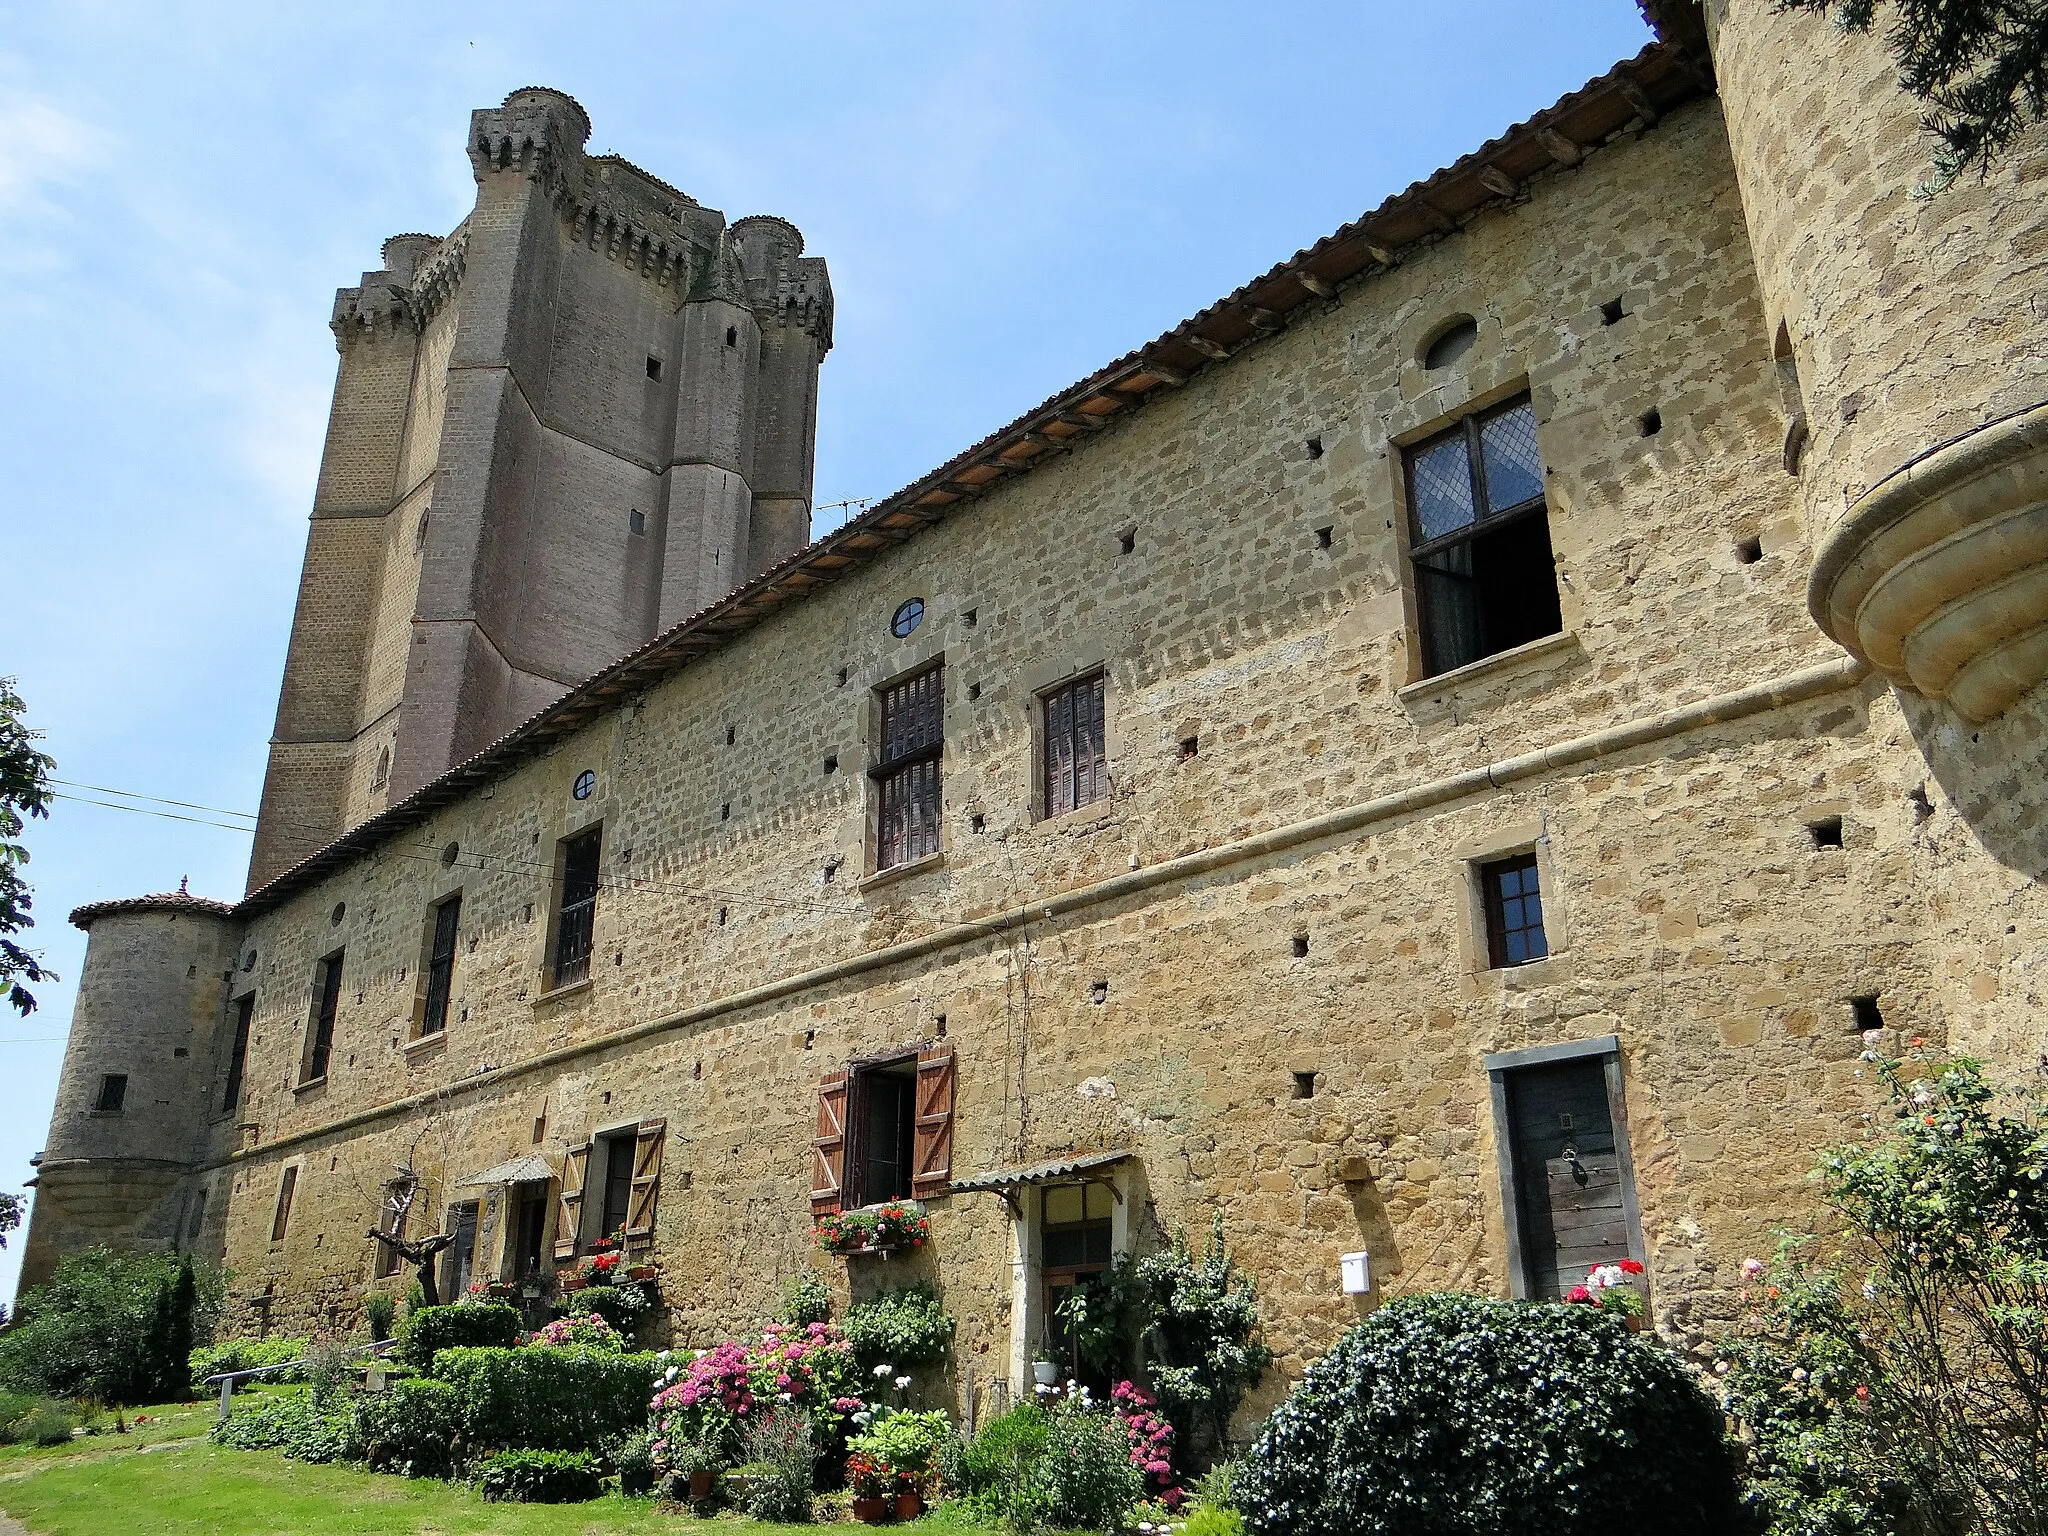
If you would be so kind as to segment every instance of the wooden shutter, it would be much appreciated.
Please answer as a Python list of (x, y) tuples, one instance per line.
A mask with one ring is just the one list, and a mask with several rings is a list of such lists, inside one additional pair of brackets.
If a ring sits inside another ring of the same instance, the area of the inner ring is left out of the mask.
[(573, 1258), (576, 1252), (585, 1182), (592, 1146), (588, 1142), (568, 1149), (565, 1158), (558, 1200), (558, 1210), (553, 1255), (558, 1260)]
[(814, 1215), (840, 1210), (845, 1170), (848, 1073), (842, 1070), (824, 1076), (821, 1081), (818, 1100), (817, 1133), (814, 1139), (813, 1186), (811, 1196)]
[(642, 1121), (637, 1127), (633, 1158), (633, 1169), (625, 1230), (627, 1240), (651, 1241), (654, 1232), (655, 1214), (665, 1141), (665, 1119)]
[(922, 1199), (945, 1193), (950, 1186), (950, 1174), (955, 1083), (955, 1054), (950, 1047), (921, 1053), (917, 1061), (912, 1191), (914, 1198)]

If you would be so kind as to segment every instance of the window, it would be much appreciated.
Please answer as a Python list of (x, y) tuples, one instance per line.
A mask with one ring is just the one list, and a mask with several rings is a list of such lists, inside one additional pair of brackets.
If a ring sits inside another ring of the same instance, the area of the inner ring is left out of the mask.
[(319, 963), (316, 979), (316, 1002), (301, 1082), (309, 1083), (323, 1080), (327, 1075), (331, 1057), (341, 989), (343, 953), (338, 951)]
[(879, 783), (880, 803), (876, 866), (881, 871), (937, 853), (940, 847), (941, 763), (943, 752), (943, 666), (936, 666), (882, 691), (881, 759), (871, 773)]
[(446, 899), (434, 909), (433, 933), (429, 949), (424, 1008), (415, 1038), (423, 1038), (441, 1033), (446, 1027), (457, 947), (461, 896), (457, 894)]
[(1545, 958), (1549, 952), (1544, 928), (1537, 861), (1531, 853), (1483, 865), (1479, 870), (1485, 907), (1490, 964), (1495, 968), (1516, 966)]
[(1466, 418), (1448, 432), (1408, 450), (1406, 457), (1412, 534), (1410, 556), (1414, 566), (1424, 662), (1429, 676), (1442, 673), (1561, 630), (1562, 619), (1553, 561), (1533, 408), (1527, 398)]
[(1108, 1184), (1092, 1182), (1084, 1184), (1050, 1186), (1043, 1191), (1042, 1266), (1049, 1357), (1066, 1365), (1077, 1377), (1085, 1380), (1089, 1372), (1062, 1315), (1063, 1305), (1077, 1288), (1109, 1268), (1112, 1260), (1113, 1216), (1116, 1197)]
[(285, 1168), (282, 1174), (275, 1205), (271, 1237), (272, 1243), (283, 1242), (287, 1230), (299, 1171), (296, 1164)]
[(394, 1180), (385, 1186), (377, 1220), (377, 1230), (392, 1239), (393, 1243), (375, 1242), (374, 1276), (380, 1279), (396, 1274), (401, 1266), (401, 1257), (394, 1243), (403, 1240), (410, 1208), (417, 1191), (417, 1185), (408, 1180)]
[(634, 1133), (629, 1131), (601, 1138), (604, 1168), (603, 1198), (598, 1235), (607, 1236), (622, 1231), (626, 1222), (632, 1184)]
[(120, 1113), (124, 1107), (128, 1078), (126, 1074), (104, 1074), (101, 1079), (94, 1106), (95, 1111), (101, 1113)]
[(648, 355), (645, 361), (645, 368), (646, 376), (649, 381), (659, 381), (662, 376), (662, 360), (656, 356)]
[(234, 1002), (235, 1022), (228, 1066), (228, 1075), (221, 1108), (223, 1113), (234, 1113), (239, 1106), (244, 1077), (253, 1016), (254, 995), (250, 994)]
[(594, 914), (598, 889), (601, 828), (593, 828), (563, 842), (560, 888), (560, 904), (557, 915), (551, 985), (556, 989), (587, 980), (594, 930)]
[(920, 1199), (945, 1192), (950, 1183), (955, 1060), (951, 1047), (942, 1046), (828, 1074), (821, 1082), (812, 1197), (814, 1212), (856, 1208), (894, 1199)]
[[(590, 1142), (568, 1149), (561, 1179), (553, 1256), (559, 1260), (572, 1257), (588, 1240), (622, 1231), (629, 1244), (649, 1242), (653, 1237), (665, 1143), (665, 1119), (651, 1119), (628, 1128), (603, 1133)], [(594, 1219), (585, 1216), (586, 1194), (595, 1207)], [(531, 1243), (537, 1257), (540, 1242), (536, 1231)], [(588, 1218), (598, 1223), (592, 1231), (584, 1231)], [(544, 1198), (544, 1189), (535, 1198)]]
[(479, 1203), (471, 1201), (450, 1207), (447, 1230), (454, 1235), (454, 1242), (443, 1254), (441, 1279), (442, 1300), (449, 1303), (462, 1300), (475, 1275), (475, 1260), (479, 1223)]
[(537, 1274), (541, 1265), (548, 1196), (545, 1183), (536, 1182), (519, 1186), (516, 1212), (515, 1245), (512, 1257), (514, 1278), (523, 1279)]
[(1109, 788), (1104, 741), (1104, 674), (1099, 672), (1061, 687), (1044, 697), (1044, 815), (1051, 818), (1089, 805), (1106, 798)]

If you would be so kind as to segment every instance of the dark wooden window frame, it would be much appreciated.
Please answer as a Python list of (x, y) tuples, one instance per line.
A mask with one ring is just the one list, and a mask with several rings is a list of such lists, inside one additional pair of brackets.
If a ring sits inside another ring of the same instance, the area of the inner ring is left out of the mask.
[(227, 1065), (227, 1077), (220, 1110), (221, 1115), (231, 1115), (239, 1109), (246, 1070), (248, 1049), (252, 1030), (255, 993), (251, 992), (230, 1001), (229, 1006), (234, 1018)]
[(270, 1242), (274, 1244), (282, 1242), (287, 1233), (299, 1175), (299, 1164), (293, 1163), (286, 1166), (281, 1172), (275, 1200)]
[(878, 689), (876, 698), (879, 750), (869, 775), (875, 784), (875, 871), (879, 873), (937, 855), (942, 847), (945, 668), (941, 658)]
[(1100, 667), (1045, 690), (1039, 696), (1041, 739), (1040, 766), (1040, 815), (1049, 820), (1106, 800), (1110, 790), (1106, 736), (1106, 671)]
[(602, 1152), (601, 1182), (595, 1204), (597, 1224), (590, 1236), (591, 1241), (607, 1237), (626, 1226), (631, 1207), (635, 1155), (639, 1125), (635, 1122), (599, 1131), (592, 1140)]
[(318, 961), (316, 988), (308, 1030), (301, 1082), (301, 1086), (322, 1082), (328, 1075), (338, 1021), (345, 950), (337, 950)]
[[(882, 1058), (864, 1059), (849, 1065), (844, 1105), (845, 1156), (842, 1171), (842, 1190), (845, 1209), (854, 1209), (887, 1201), (914, 1199), (917, 1052), (912, 1050)], [(899, 1135), (910, 1144), (901, 1166), (902, 1193), (877, 1192), (868, 1188), (876, 1084), (885, 1080), (901, 1107)]]
[(452, 995), (452, 985), (458, 945), (462, 893), (457, 891), (445, 897), (431, 909), (431, 920), (428, 928), (426, 964), (423, 968), (424, 986), (423, 1009), (414, 1033), (414, 1040), (427, 1039), (445, 1032)]
[(1618, 1036), (1609, 1036), (1487, 1055), (1483, 1064), (1488, 1073), (1499, 1179), (1502, 1193), (1511, 1297), (1520, 1300), (1530, 1299), (1530, 1288), (1522, 1246), (1523, 1213), (1509, 1125), (1508, 1077), (1517, 1070), (1594, 1057), (1602, 1059), (1622, 1187), (1623, 1208), (1631, 1258), (1648, 1264), (1628, 1128)]
[[(1424, 584), (1419, 573), (1423, 562), (1429, 557), (1533, 517), (1548, 517), (1547, 487), (1531, 498), (1504, 508), (1490, 507), (1480, 432), (1488, 422), (1533, 402), (1526, 389), (1506, 398), (1468, 409), (1454, 424), (1401, 446), (1402, 491), (1406, 501), (1410, 578), (1416, 600), (1425, 680), (1473, 662), (1443, 665), (1430, 653), (1430, 626)], [(1421, 513), (1414, 487), (1414, 467), (1421, 457), (1446, 440), (1462, 434), (1467, 446), (1467, 469), (1473, 493), (1474, 521), (1444, 535), (1426, 539), (1422, 536)], [(1483, 653), (1475, 662), (1500, 652)]]
[(101, 1114), (121, 1114), (124, 1109), (129, 1080), (129, 1073), (108, 1073), (101, 1076), (99, 1088), (95, 1099), (94, 1112)]
[[(1491, 969), (1510, 969), (1550, 958), (1547, 904), (1544, 900), (1540, 861), (1532, 849), (1488, 859), (1478, 864), (1475, 870), (1484, 911), (1488, 960)], [(1539, 917), (1536, 925), (1509, 924), (1505, 909), (1506, 897), (1500, 878), (1511, 871), (1527, 873), (1535, 878)], [(1528, 934), (1532, 932), (1542, 936), (1543, 953), (1516, 960), (1509, 955), (1509, 938), (1512, 933)]]
[[(596, 823), (558, 841), (558, 870), (547, 969), (547, 990), (554, 991), (588, 981), (593, 950), (596, 908), (601, 885), (602, 823)], [(589, 868), (579, 868), (582, 851), (590, 849)]]

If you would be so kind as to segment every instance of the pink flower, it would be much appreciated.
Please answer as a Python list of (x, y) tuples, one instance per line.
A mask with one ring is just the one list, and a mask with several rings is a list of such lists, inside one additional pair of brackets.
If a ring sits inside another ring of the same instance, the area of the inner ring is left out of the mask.
[(1574, 1303), (1582, 1303), (1591, 1302), (1593, 1298), (1591, 1291), (1583, 1285), (1574, 1285), (1567, 1294), (1566, 1301)]

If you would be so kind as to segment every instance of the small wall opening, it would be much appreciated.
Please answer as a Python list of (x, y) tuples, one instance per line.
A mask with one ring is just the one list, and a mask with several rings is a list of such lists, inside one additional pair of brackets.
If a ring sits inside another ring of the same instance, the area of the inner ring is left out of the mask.
[(1322, 439), (1319, 434), (1308, 437), (1304, 444), (1308, 459), (1313, 460), (1323, 457), (1324, 449)]
[(1332, 526), (1325, 526), (1314, 530), (1316, 546), (1321, 549), (1328, 549), (1332, 547), (1334, 530)]
[(1735, 548), (1736, 558), (1740, 564), (1749, 565), (1759, 562), (1764, 555), (1760, 537), (1751, 537), (1738, 543)]
[(1843, 820), (1839, 815), (1820, 819), (1808, 824), (1808, 831), (1815, 849), (1839, 849), (1844, 847), (1843, 830)]
[(1600, 305), (1602, 326), (1610, 326), (1616, 324), (1627, 315), (1622, 298), (1616, 298)]
[(1886, 1027), (1876, 994), (1853, 996), (1849, 1000), (1853, 1031), (1859, 1034), (1874, 1030), (1881, 1030)]
[(1133, 553), (1135, 547), (1136, 527), (1125, 528), (1118, 536), (1120, 552), (1124, 554)]
[(1181, 761), (1185, 761), (1197, 755), (1199, 747), (1198, 737), (1190, 736), (1180, 740), (1178, 744), (1178, 756)]
[(1309, 951), (1309, 941), (1307, 935), (1294, 935), (1290, 942), (1293, 958), (1305, 958)]
[(1638, 418), (1639, 434), (1646, 438), (1661, 433), (1663, 423), (1660, 410), (1653, 408)]
[(1433, 371), (1450, 366), (1471, 351), (1477, 340), (1477, 323), (1469, 314), (1452, 318), (1441, 325), (1426, 343), (1422, 352), (1421, 361), (1424, 368)]
[(658, 382), (662, 376), (662, 363), (661, 359), (650, 354), (645, 360), (645, 369), (648, 380)]
[(645, 516), (638, 508), (629, 510), (629, 533), (636, 535), (645, 535)]
[(1300, 1100), (1312, 1098), (1315, 1094), (1317, 1073), (1312, 1070), (1293, 1072), (1293, 1098)]

